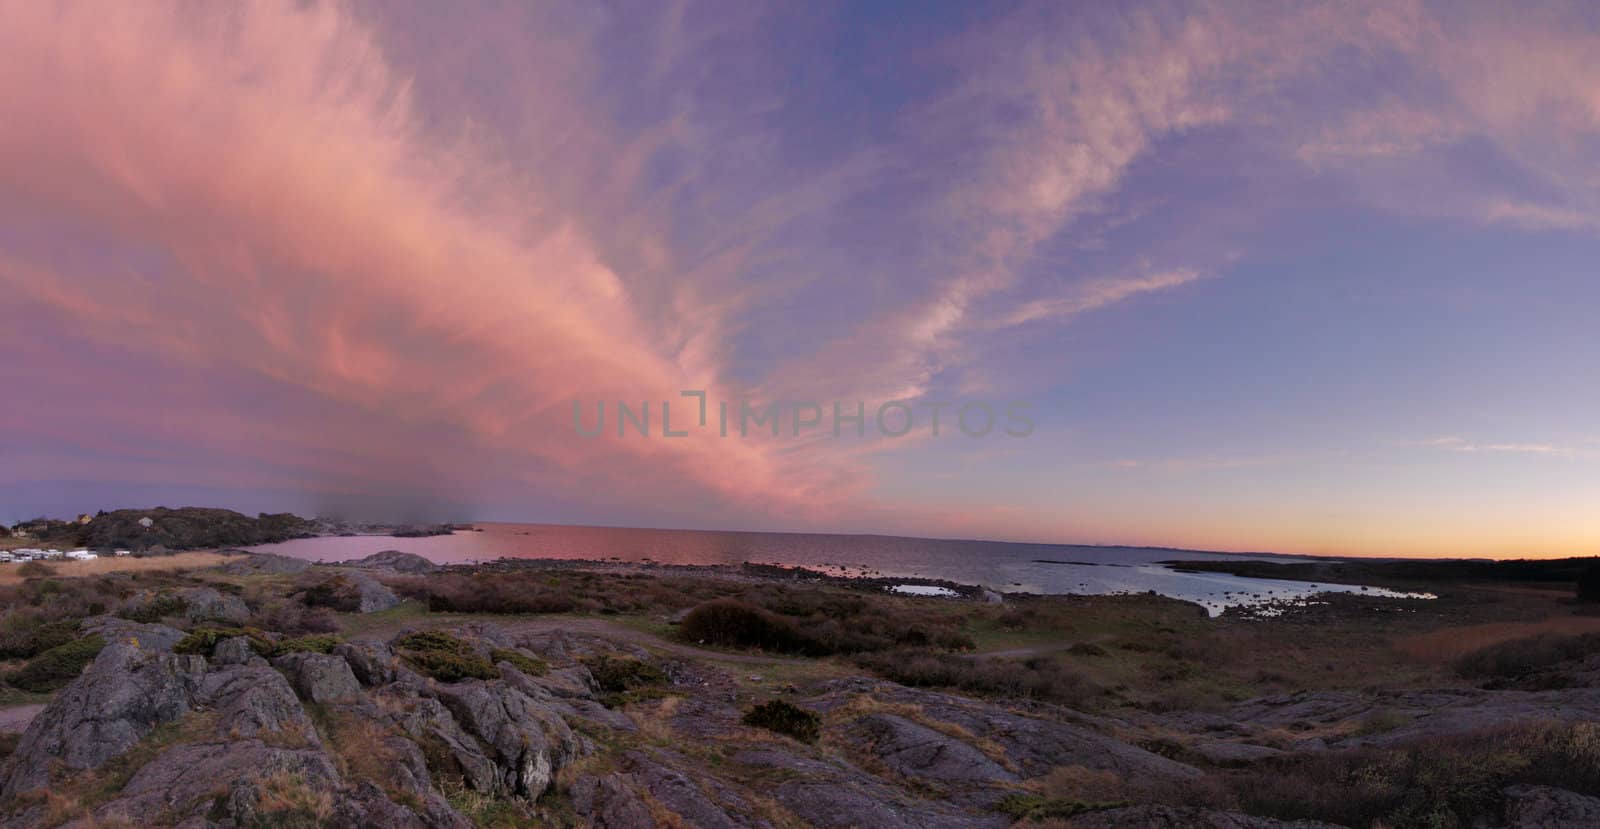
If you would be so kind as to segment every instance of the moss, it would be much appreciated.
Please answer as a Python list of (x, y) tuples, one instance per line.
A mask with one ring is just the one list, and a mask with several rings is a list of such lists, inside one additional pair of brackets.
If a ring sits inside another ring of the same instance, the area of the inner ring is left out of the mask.
[(544, 675), (548, 670), (548, 665), (544, 660), (528, 656), (517, 651), (508, 649), (495, 648), (490, 651), (490, 659), (492, 663), (506, 662), (519, 671), (530, 676)]
[(18, 670), (9, 676), (7, 681), (12, 685), (26, 691), (42, 693), (58, 690), (74, 680), (105, 646), (105, 640), (99, 636), (89, 636), (52, 648), (37, 655)]
[(820, 735), (821, 722), (819, 716), (813, 712), (799, 707), (782, 700), (772, 700), (747, 711), (742, 720), (745, 725), (764, 729), (789, 736), (799, 741), (808, 743), (815, 742)]
[(281, 655), (289, 653), (302, 652), (320, 653), (325, 654), (330, 653), (341, 641), (339, 637), (329, 634), (312, 634), (304, 636), (281, 640), (274, 645), (272, 656)]

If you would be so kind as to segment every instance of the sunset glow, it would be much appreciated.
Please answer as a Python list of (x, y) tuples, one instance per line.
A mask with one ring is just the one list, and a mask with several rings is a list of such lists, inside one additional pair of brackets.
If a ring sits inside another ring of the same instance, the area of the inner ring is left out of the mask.
[[(748, 4), (699, 2), (469, 4), (449, 16), (424, 3), (0, 3), (0, 421), (0, 523), (102, 507), (192, 504), (425, 519), (860, 533), (1355, 555), (1566, 556), (1600, 552), (1600, 10), (1593, 4), (1342, 2)], [(777, 430), (717, 431), (717, 404), (816, 403), (820, 424), (800, 431), (784, 407)], [(616, 402), (650, 406), (649, 436), (616, 433)], [(573, 405), (607, 403), (606, 431), (589, 438), (574, 430)], [(961, 406), (992, 406), (994, 428), (975, 438), (958, 428)], [(875, 413), (897, 400), (912, 414), (906, 435), (885, 435)], [(833, 403), (863, 409), (865, 433), (833, 428)], [(1007, 434), (1010, 403), (1028, 412), (1027, 435)], [(701, 428), (688, 390), (704, 390), (711, 417)]]

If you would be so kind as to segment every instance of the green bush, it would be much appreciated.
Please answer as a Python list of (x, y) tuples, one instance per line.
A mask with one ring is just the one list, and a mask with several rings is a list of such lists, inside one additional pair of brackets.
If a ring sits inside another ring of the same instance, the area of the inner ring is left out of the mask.
[(506, 662), (519, 671), (530, 676), (537, 676), (546, 673), (548, 669), (548, 665), (544, 660), (528, 656), (517, 651), (508, 649), (495, 648), (490, 650), (490, 659), (492, 663)]
[(727, 647), (752, 648), (779, 652), (820, 654), (821, 648), (809, 640), (790, 621), (773, 613), (734, 599), (717, 599), (697, 606), (684, 617), (678, 631), (688, 640)]
[(50, 649), (66, 644), (78, 638), (79, 621), (75, 619), (64, 619), (42, 623), (37, 615), (13, 614), (7, 618), (0, 628), (0, 659), (26, 659)]
[(815, 742), (820, 735), (821, 720), (817, 714), (782, 700), (772, 700), (750, 709), (743, 717), (742, 721), (745, 725), (764, 729), (788, 736), (805, 743)]
[(200, 628), (191, 632), (174, 646), (174, 653), (212, 656), (218, 643), (229, 638), (246, 637), (252, 650), (259, 656), (270, 658), (296, 652), (330, 653), (340, 641), (338, 637), (324, 634), (310, 635), (274, 641), (263, 632), (253, 628)]
[(394, 646), (404, 661), (418, 672), (443, 682), (453, 682), (468, 678), (491, 679), (499, 676), (493, 665), (486, 659), (476, 653), (469, 643), (445, 633), (434, 631), (425, 631), (405, 635), (395, 641)]
[(1457, 660), (1455, 667), (1461, 675), (1469, 677), (1487, 677), (1501, 679), (1514, 679), (1600, 652), (1600, 634), (1563, 635), (1559, 634), (1541, 634), (1493, 644), (1469, 653)]
[(645, 687), (664, 683), (667, 677), (658, 667), (637, 659), (607, 655), (600, 655), (584, 662), (603, 691), (614, 694), (637, 690)]
[(47, 693), (60, 689), (77, 677), (105, 646), (104, 640), (99, 636), (90, 636), (55, 647), (40, 653), (8, 677), (7, 681), (15, 687), (35, 693)]

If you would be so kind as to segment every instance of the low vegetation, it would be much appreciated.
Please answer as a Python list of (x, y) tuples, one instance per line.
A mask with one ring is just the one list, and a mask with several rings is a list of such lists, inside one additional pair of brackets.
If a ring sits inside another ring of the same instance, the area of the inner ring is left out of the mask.
[(100, 636), (89, 636), (48, 649), (35, 656), (16, 671), (6, 676), (6, 682), (16, 688), (35, 693), (51, 692), (63, 687), (78, 676), (86, 665), (93, 660), (106, 645)]
[(454, 682), (469, 678), (490, 679), (500, 676), (491, 661), (476, 652), (469, 643), (443, 632), (424, 631), (405, 635), (394, 641), (395, 650), (409, 666), (420, 673), (442, 682)]
[(1233, 777), (1232, 788), (1240, 806), (1249, 813), (1286, 819), (1317, 819), (1352, 826), (1387, 826), (1396, 829), (1473, 826), (1501, 814), (1502, 789), (1517, 783), (1552, 786), (1578, 792), (1600, 791), (1600, 722), (1554, 723), (1535, 722), (1512, 725), (1460, 736), (1426, 739), (1391, 748), (1373, 748), (1305, 755), (1289, 762)]
[(548, 664), (542, 659), (515, 650), (500, 648), (492, 648), (489, 657), (491, 662), (497, 664), (503, 662), (507, 663), (517, 670), (529, 676), (537, 676), (545, 674), (548, 670)]
[(796, 706), (786, 701), (775, 699), (753, 707), (744, 714), (742, 721), (744, 725), (764, 729), (788, 736), (805, 743), (813, 743), (819, 738), (821, 730), (821, 719), (816, 713)]
[(1600, 653), (1600, 634), (1568, 635), (1549, 633), (1492, 644), (1461, 657), (1456, 663), (1456, 669), (1462, 676), (1495, 680), (1516, 680)]

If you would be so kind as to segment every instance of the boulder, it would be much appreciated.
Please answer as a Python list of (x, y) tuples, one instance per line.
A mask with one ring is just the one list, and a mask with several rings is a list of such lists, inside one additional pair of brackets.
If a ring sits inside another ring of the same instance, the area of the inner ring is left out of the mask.
[(249, 637), (236, 636), (224, 639), (217, 643), (210, 658), (211, 663), (215, 665), (242, 665), (261, 659), (252, 646)]
[(247, 738), (274, 735), (281, 744), (286, 737), (298, 744), (320, 745), (316, 730), (284, 676), (264, 663), (263, 659), (252, 664), (228, 666), (200, 678), (194, 697), (197, 707), (204, 707), (217, 712), (219, 728), (230, 738)]
[(306, 560), (271, 554), (252, 553), (222, 564), (218, 569), (224, 573), (237, 576), (254, 575), (289, 575), (303, 572), (311, 567), (312, 563)]
[(185, 618), (194, 623), (220, 622), (232, 625), (241, 625), (248, 621), (251, 615), (248, 607), (239, 596), (221, 592), (209, 587), (200, 587), (183, 591), (179, 594), (186, 602)]
[(500, 784), (503, 792), (535, 799), (550, 787), (557, 769), (575, 757), (577, 744), (570, 729), (560, 716), (522, 692), (501, 682), (469, 681), (438, 686), (436, 696), (466, 731), (494, 750), (496, 760), (501, 769)]
[(273, 666), (282, 671), (302, 699), (318, 704), (354, 699), (361, 695), (361, 687), (348, 662), (338, 655), (300, 652), (287, 654), (273, 660)]
[(344, 659), (359, 682), (366, 686), (384, 685), (395, 681), (399, 664), (398, 660), (387, 644), (366, 640), (360, 640), (338, 644), (334, 650), (334, 654)]
[(648, 807), (636, 790), (636, 784), (626, 774), (614, 773), (603, 777), (586, 775), (575, 781), (569, 793), (575, 813), (588, 819), (591, 829), (647, 829), (657, 825)]
[(1506, 799), (1504, 818), (1508, 829), (1560, 829), (1582, 826), (1600, 826), (1600, 798), (1578, 794), (1567, 790), (1543, 786), (1517, 785), (1506, 788), (1503, 792)]
[(357, 592), (359, 604), (358, 612), (367, 613), (385, 610), (399, 605), (402, 601), (390, 588), (367, 574), (358, 572), (347, 575)]

